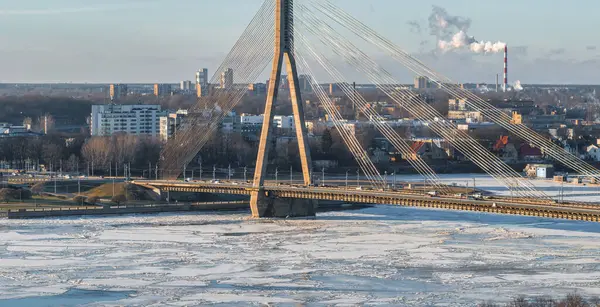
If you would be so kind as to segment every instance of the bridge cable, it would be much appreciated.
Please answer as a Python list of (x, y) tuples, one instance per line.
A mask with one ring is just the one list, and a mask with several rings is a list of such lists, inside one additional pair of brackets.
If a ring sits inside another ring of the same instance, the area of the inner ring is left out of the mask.
[(450, 79), (434, 71), (418, 60), (353, 17), (326, 0), (322, 2), (312, 1), (322, 8), (321, 11), (343, 26), (352, 31), (363, 39), (370, 42), (391, 54), (393, 58), (415, 73), (428, 77), (442, 89), (458, 98), (465, 98), (468, 106), (480, 112), (485, 116), (509, 131), (527, 141), (534, 146), (540, 148), (546, 154), (563, 164), (585, 175), (600, 179), (600, 171), (562, 148), (525, 125), (513, 122), (512, 118), (501, 110), (469, 91), (462, 88)]
[[(523, 180), (519, 180), (520, 176), (496, 157), (490, 154), (478, 143), (465, 133), (457, 129), (453, 124), (439, 120), (442, 116), (430, 106), (423, 102), (417, 97), (408, 97), (388, 84), (397, 84), (388, 73), (371, 60), (367, 56), (346, 40), (340, 43), (342, 35), (336, 33), (332, 35), (333, 29), (318, 20), (312, 14), (303, 16), (308, 18), (302, 22), (312, 23), (314, 36), (328, 39), (326, 44), (337, 47), (333, 51), (347, 60), (346, 61), (357, 69), (367, 74), (371, 80), (377, 84), (387, 95), (414, 115), (429, 122), (431, 129), (444, 137), (486, 171), (505, 184), (509, 189), (514, 190), (519, 194), (528, 194), (527, 196), (534, 196), (529, 192), (537, 192), (534, 187), (525, 186), (525, 192), (520, 188), (523, 184)], [(410, 105), (406, 106), (402, 99), (412, 98)], [(493, 162), (490, 168), (489, 162)]]
[[(211, 93), (206, 100), (215, 104), (212, 110), (203, 110), (204, 116), (193, 115), (188, 117), (174, 138), (170, 140), (162, 154), (163, 160), (163, 177), (165, 174), (165, 170), (171, 173), (166, 175), (174, 180), (180, 174), (183, 167), (191, 161), (211, 137), (223, 119), (239, 102), (249, 89), (242, 82), (242, 86), (236, 86), (232, 89), (220, 89)], [(254, 82), (270, 62), (272, 55), (268, 50), (272, 50), (272, 36), (274, 32), (274, 25), (271, 14), (274, 10), (274, 0), (266, 0), (234, 47), (220, 66), (234, 69), (236, 73), (236, 80), (243, 82)], [(218, 79), (220, 70), (213, 75), (212, 82)], [(192, 108), (192, 112), (198, 112), (201, 108), (197, 106)]]
[(431, 167), (425, 163), (421, 157), (417, 155), (407, 142), (397, 134), (397, 132), (386, 122), (379, 119), (383, 117), (370, 107), (364, 97), (351, 88), (345, 81), (341, 74), (323, 54), (318, 54), (308, 43), (301, 31), (298, 31), (296, 35), (301, 37), (306, 46), (305, 49), (309, 51), (312, 55), (321, 65), (336, 81), (347, 97), (349, 97), (362, 111), (367, 117), (374, 118), (372, 122), (381, 134), (389, 140), (396, 149), (400, 151), (403, 156), (426, 180), (430, 182), (432, 186), (441, 192), (449, 193), (449, 189), (445, 186), (441, 184), (439, 179)]

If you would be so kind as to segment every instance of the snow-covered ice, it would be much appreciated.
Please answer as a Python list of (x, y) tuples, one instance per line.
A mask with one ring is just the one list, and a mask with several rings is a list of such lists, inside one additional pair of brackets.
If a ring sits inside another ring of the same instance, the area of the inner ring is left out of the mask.
[[(24, 221), (0, 220), (0, 306), (13, 306), (37, 296), (45, 298), (36, 302), (70, 303), (63, 295), (73, 290), (92, 294), (88, 306), (134, 305), (141, 306), (190, 306), (207, 304), (229, 306), (272, 303), (279, 306), (315, 305), (348, 306), (359, 304), (378, 305), (413, 305), (444, 304), (466, 306), (488, 299), (505, 299), (521, 293), (559, 295), (575, 291), (591, 296), (600, 295), (600, 224), (449, 211), (424, 210), (386, 206), (378, 206), (357, 211), (326, 213), (313, 220), (251, 220), (244, 214), (196, 214), (91, 218), (68, 218)], [(98, 290), (125, 295), (96, 296)]]
[[(339, 306), (372, 305), (383, 306), (416, 305), (470, 306), (485, 300), (504, 300), (520, 294), (561, 296), (574, 291), (591, 296), (600, 296), (600, 224), (582, 222), (464, 212), (378, 206), (355, 211), (323, 213), (314, 220), (253, 220), (245, 213), (197, 213), (142, 216), (63, 218), (36, 220), (0, 220), (0, 306), (187, 306), (206, 305), (229, 306), (273, 304), (279, 306)], [(477, 186), (494, 188), (494, 183), (479, 177)], [(464, 175), (462, 179), (456, 176), (448, 179), (456, 181), (473, 177)], [(590, 194), (597, 188), (589, 188), (578, 194)], [(542, 182), (551, 190), (555, 188), (548, 182)]]
[[(562, 193), (565, 200), (569, 200), (583, 202), (600, 202), (600, 185), (580, 184), (565, 183), (555, 182), (551, 180), (533, 179), (528, 181), (540, 191), (550, 197), (557, 198)], [(457, 186), (473, 188), (474, 183), (477, 188), (491, 192), (498, 195), (507, 196), (511, 195), (510, 190), (495, 179), (488, 175), (484, 174), (440, 174), (439, 177), (442, 183), (450, 185), (456, 184)], [(419, 175), (399, 175), (395, 177), (398, 182), (402, 181), (409, 182), (423, 182), (423, 177)], [(388, 175), (388, 181), (392, 182), (392, 177)]]

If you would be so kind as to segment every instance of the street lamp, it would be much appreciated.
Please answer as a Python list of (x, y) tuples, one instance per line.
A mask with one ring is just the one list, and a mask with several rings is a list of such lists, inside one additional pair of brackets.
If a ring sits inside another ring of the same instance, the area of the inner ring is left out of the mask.
[(348, 188), (348, 182), (349, 172), (347, 169), (345, 179), (345, 184), (347, 190)]
[(214, 165), (213, 168), (213, 181), (216, 180), (216, 165)]
[(356, 183), (357, 187), (361, 186), (360, 185), (360, 169), (357, 169), (357, 170), (356, 174), (357, 172)]
[(387, 171), (384, 171), (384, 190), (386, 189), (388, 184), (387, 175)]
[(275, 185), (279, 184), (278, 183), (278, 168), (276, 168), (275, 173)]
[(199, 167), (199, 173), (200, 171), (199, 178), (200, 176), (199, 180), (202, 180), (202, 171), (203, 173), (202, 165), (202, 161), (200, 158)]

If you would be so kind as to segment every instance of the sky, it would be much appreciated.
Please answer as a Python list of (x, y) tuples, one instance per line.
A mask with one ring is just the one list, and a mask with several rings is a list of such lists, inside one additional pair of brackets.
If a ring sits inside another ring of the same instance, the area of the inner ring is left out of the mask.
[[(177, 82), (181, 80), (192, 80), (197, 69), (207, 67), (213, 73), (260, 6), (263, 0), (51, 0), (0, 0), (0, 83), (86, 82), (91, 83), (132, 83)], [(459, 82), (495, 82), (495, 75), (502, 72), (502, 54), (477, 54), (464, 50), (440, 51), (438, 45), (439, 37), (432, 35), (428, 20), (435, 6), (445, 9), (449, 16), (459, 16), (470, 21), (467, 34), (478, 40), (506, 42), (510, 49), (510, 80), (519, 80), (523, 83), (600, 84), (600, 19), (596, 17), (600, 8), (600, 0), (559, 1), (533, 0), (476, 1), (470, 0), (434, 1), (382, 0), (330, 0), (435, 69)], [(410, 75), (404, 75), (401, 81), (410, 83)]]

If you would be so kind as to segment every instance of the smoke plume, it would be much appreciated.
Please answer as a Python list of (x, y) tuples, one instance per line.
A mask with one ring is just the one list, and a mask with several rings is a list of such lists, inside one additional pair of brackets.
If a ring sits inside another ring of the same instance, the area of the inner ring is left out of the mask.
[(513, 88), (516, 91), (522, 91), (523, 89), (523, 88), (520, 81), (518, 80), (514, 83)]
[(446, 52), (457, 50), (467, 50), (471, 52), (481, 54), (502, 52), (506, 45), (504, 42), (480, 41), (476, 39), (468, 34), (471, 24), (471, 20), (464, 17), (450, 15), (445, 9), (437, 6), (433, 6), (432, 12), (429, 18), (430, 33), (436, 37), (438, 41), (438, 47), (441, 51)]

